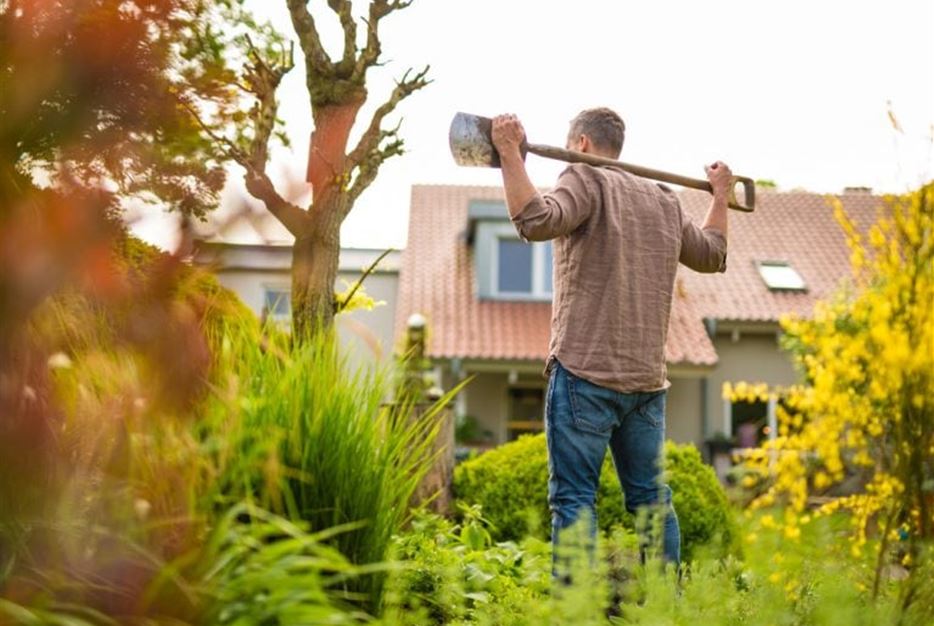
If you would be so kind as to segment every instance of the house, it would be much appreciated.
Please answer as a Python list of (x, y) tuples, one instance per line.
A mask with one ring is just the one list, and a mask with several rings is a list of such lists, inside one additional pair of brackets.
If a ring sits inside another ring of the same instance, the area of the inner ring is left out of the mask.
[[(525, 433), (542, 430), (546, 380), (541, 375), (549, 344), (551, 284), (551, 248), (549, 242), (526, 244), (519, 240), (508, 218), (500, 187), (414, 186), (412, 192), (408, 244), (402, 255), (395, 321), (397, 337), (403, 332), (405, 321), (416, 312), (425, 316), (429, 326), (427, 351), (446, 389), (470, 375), (474, 379), (457, 400), (455, 412), (463, 419), (469, 417), (493, 446)], [(677, 275), (666, 353), (671, 384), (667, 409), (668, 437), (678, 442), (691, 442), (708, 452), (707, 442), (731, 438), (740, 433), (760, 438), (775, 433), (774, 403), (735, 404), (721, 398), (723, 382), (743, 380), (784, 386), (797, 380), (790, 358), (779, 349), (779, 318), (785, 313), (809, 314), (816, 301), (832, 293), (849, 274), (849, 252), (826, 197), (810, 193), (761, 192), (755, 214), (731, 212), (727, 273), (703, 275), (682, 267)], [(847, 211), (862, 225), (871, 221), (883, 201), (862, 189), (839, 196)], [(703, 192), (685, 191), (679, 194), (686, 213), (697, 222), (702, 221), (711, 197)]]
[[(404, 336), (406, 321), (420, 313), (428, 322), (427, 354), (444, 389), (467, 377), (474, 379), (456, 400), (455, 413), (462, 419), (470, 417), (484, 445), (495, 445), (543, 428), (545, 380), (541, 374), (549, 343), (551, 307), (551, 244), (520, 242), (509, 220), (500, 187), (415, 186), (412, 190), (407, 248), (386, 257), (364, 284), (367, 292), (387, 305), (339, 316), (337, 324), (353, 364), (387, 363)], [(725, 274), (698, 274), (682, 266), (676, 280), (666, 353), (671, 384), (667, 409), (668, 437), (679, 442), (692, 442), (709, 454), (709, 443), (741, 436), (762, 438), (774, 433), (774, 403), (732, 403), (721, 398), (723, 383), (743, 381), (787, 385), (797, 381), (790, 359), (779, 349), (779, 318), (785, 313), (809, 314), (816, 301), (831, 294), (849, 274), (849, 252), (828, 200), (817, 193), (761, 191), (755, 214), (730, 213), (728, 269)], [(201, 241), (195, 262), (213, 267), (223, 285), (235, 291), (257, 313), (288, 322), (291, 248), (287, 242), (245, 244)], [(838, 196), (849, 214), (863, 227), (872, 222), (883, 201), (862, 188)], [(342, 249), (337, 289), (357, 279), (382, 250)], [(703, 192), (685, 191), (678, 193), (687, 214), (700, 223), (711, 197)]]

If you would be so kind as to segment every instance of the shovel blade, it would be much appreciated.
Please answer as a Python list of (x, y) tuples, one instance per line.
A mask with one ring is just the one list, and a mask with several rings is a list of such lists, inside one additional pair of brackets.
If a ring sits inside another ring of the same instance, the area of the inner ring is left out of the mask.
[(492, 144), (491, 136), (492, 122), (491, 118), (466, 113), (457, 112), (452, 121), (449, 132), (449, 143), (452, 154), (456, 163), (461, 166), (486, 167), (500, 167), (499, 155)]

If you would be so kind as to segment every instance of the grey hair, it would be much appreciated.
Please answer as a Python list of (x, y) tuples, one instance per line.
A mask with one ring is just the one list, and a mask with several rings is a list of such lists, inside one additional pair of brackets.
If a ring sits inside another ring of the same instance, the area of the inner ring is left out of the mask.
[(604, 107), (583, 110), (570, 122), (569, 138), (575, 139), (582, 135), (588, 136), (594, 147), (603, 152), (610, 154), (614, 158), (619, 156), (622, 148), (625, 136), (625, 125), (621, 117), (611, 109)]

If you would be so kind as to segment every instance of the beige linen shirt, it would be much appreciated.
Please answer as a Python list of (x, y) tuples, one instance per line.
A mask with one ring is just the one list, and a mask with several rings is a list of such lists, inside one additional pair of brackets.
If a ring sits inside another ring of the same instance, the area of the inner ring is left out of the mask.
[(563, 171), (553, 191), (535, 196), (512, 219), (520, 236), (527, 241), (553, 240), (553, 299), (551, 340), (546, 373), (556, 358), (569, 372), (599, 385), (623, 392), (646, 392), (668, 387), (665, 349), (673, 288), (679, 262), (699, 272), (725, 272), (727, 241), (719, 229), (699, 227), (684, 214), (677, 197), (671, 190), (617, 168), (574, 164)]

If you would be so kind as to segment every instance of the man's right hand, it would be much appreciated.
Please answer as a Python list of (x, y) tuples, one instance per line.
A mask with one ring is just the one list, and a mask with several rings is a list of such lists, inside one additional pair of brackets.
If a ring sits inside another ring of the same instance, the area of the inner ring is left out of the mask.
[(713, 196), (729, 197), (732, 185), (733, 175), (729, 167), (721, 161), (718, 161), (709, 166), (705, 166), (705, 171), (712, 188)]
[(494, 117), (492, 121), (492, 129), (491, 136), (493, 144), (499, 154), (501, 159), (517, 156), (521, 157), (521, 145), (525, 139), (525, 132), (521, 123), (515, 115), (511, 114), (505, 114)]
[(713, 198), (703, 225), (703, 229), (710, 227), (718, 230), (726, 238), (728, 223), (727, 210), (733, 182), (733, 176), (729, 167), (720, 160), (704, 168), (712, 188)]

